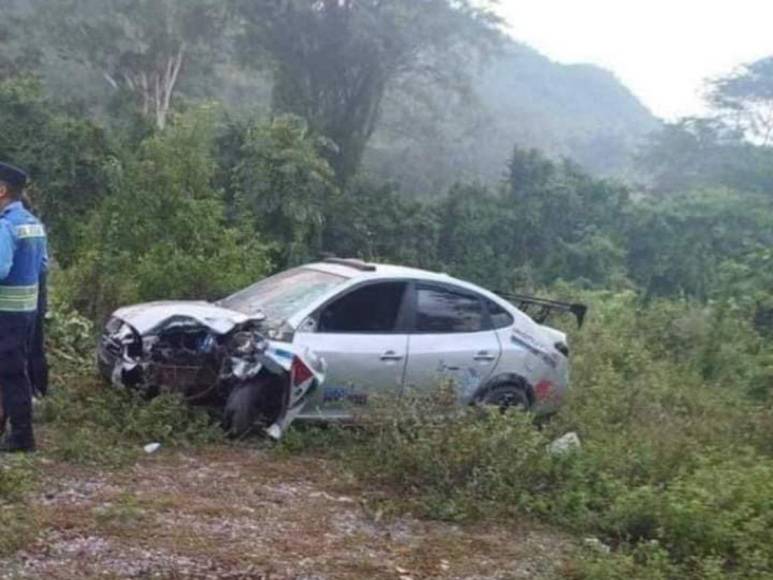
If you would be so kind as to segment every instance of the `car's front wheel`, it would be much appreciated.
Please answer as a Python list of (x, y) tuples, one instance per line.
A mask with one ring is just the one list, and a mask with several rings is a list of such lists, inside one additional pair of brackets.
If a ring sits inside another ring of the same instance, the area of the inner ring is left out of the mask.
[(223, 418), (223, 427), (229, 437), (234, 438), (241, 438), (250, 434), (260, 416), (259, 404), (262, 394), (263, 386), (262, 382), (257, 382), (238, 387), (231, 392), (226, 403)]

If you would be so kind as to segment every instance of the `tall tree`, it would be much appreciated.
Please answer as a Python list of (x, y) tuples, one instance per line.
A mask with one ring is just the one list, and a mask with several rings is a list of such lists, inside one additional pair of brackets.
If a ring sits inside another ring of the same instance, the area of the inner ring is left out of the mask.
[(31, 194), (47, 225), (50, 238), (56, 249), (56, 260), (65, 267), (72, 260), (81, 223), (84, 216), (105, 196), (106, 182), (103, 170), (114, 151), (103, 130), (93, 123), (62, 112), (45, 95), (39, 83), (29, 78), (0, 81), (0, 159), (11, 161), (29, 171), (33, 179)]
[(54, 32), (57, 47), (63, 57), (76, 60), (98, 71), (113, 89), (126, 91), (133, 96), (142, 114), (153, 120), (159, 129), (164, 129), (174, 99), (180, 92), (184, 77), (204, 73), (210, 70), (226, 19), (226, 9), (223, 3), (216, 0), (35, 0), (47, 27)]
[(762, 145), (769, 145), (773, 136), (773, 57), (767, 57), (741, 67), (732, 74), (715, 80), (711, 84), (708, 96), (710, 102), (724, 120), (730, 125)]
[(241, 52), (248, 61), (264, 63), (266, 54), (272, 63), (274, 76), (273, 107), (277, 113), (293, 113), (306, 119), (314, 130), (332, 140), (337, 147), (329, 156), (340, 182), (345, 182), (358, 170), (366, 144), (376, 128), (383, 99), (387, 91), (405, 78), (419, 76), (458, 85), (464, 64), (498, 40), (497, 19), (485, 3), (467, 0), (268, 0), (232, 0), (245, 25)]
[(319, 255), (326, 210), (337, 194), (333, 172), (329, 165), (319, 154), (322, 144), (319, 139), (309, 133), (305, 121), (296, 117), (286, 116), (275, 119), (270, 125), (254, 124), (248, 126), (241, 137), (240, 159), (233, 171), (233, 185), (237, 187), (236, 200), (239, 214), (252, 216), (260, 230), (279, 245), (277, 261), (284, 265), (301, 263)]

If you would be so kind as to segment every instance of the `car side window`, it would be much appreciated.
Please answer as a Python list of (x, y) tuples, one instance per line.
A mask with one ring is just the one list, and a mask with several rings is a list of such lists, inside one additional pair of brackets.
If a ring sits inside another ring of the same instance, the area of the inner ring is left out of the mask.
[(514, 325), (514, 320), (513, 316), (498, 304), (490, 300), (486, 300), (487, 307), (493, 329), (499, 329), (508, 327)]
[(467, 333), (478, 332), (485, 329), (484, 320), (485, 319), (481, 300), (475, 295), (441, 286), (417, 285), (416, 317), (415, 326), (417, 332), (442, 334), (449, 333)]
[(319, 315), (318, 332), (323, 333), (390, 333), (396, 331), (401, 308), (407, 286), (406, 282), (384, 282), (365, 286), (355, 290), (334, 301), (323, 309)]

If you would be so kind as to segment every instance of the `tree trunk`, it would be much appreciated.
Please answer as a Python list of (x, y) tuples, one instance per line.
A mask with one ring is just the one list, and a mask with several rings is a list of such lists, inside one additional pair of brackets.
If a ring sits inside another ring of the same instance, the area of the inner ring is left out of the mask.
[(184, 62), (186, 51), (186, 46), (183, 42), (175, 56), (168, 58), (165, 69), (162, 73), (158, 73), (156, 77), (156, 83), (155, 104), (157, 128), (164, 131), (171, 106), (171, 102), (179, 79), (180, 72)]

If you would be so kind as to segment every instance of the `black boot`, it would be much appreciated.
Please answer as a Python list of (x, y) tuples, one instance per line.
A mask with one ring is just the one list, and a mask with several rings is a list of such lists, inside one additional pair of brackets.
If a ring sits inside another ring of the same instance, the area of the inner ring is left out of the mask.
[(36, 451), (36, 447), (34, 439), (32, 436), (28, 437), (14, 437), (12, 434), (0, 443), (0, 453), (33, 453)]

